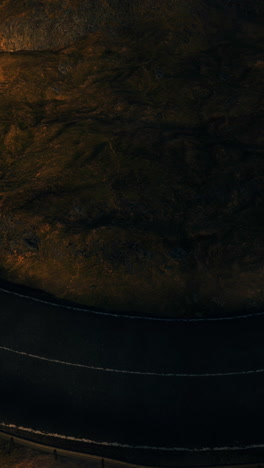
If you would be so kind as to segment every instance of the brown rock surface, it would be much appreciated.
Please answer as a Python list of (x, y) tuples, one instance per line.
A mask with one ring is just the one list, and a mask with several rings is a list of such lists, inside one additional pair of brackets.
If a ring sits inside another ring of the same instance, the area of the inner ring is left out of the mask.
[(0, 159), (0, 265), (2, 278), (45, 290), (58, 296), (93, 306), (124, 311), (177, 316), (203, 314), (223, 315), (263, 305), (263, 146), (263, 69), (263, 3), (242, 1), (190, 0), (93, 1), (63, 0), (58, 1), (6, 0), (0, 6)]

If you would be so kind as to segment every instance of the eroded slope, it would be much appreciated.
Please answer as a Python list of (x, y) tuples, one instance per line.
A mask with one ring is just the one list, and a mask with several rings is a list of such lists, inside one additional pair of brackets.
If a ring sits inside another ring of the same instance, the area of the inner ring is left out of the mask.
[[(93, 2), (64, 1), (50, 7), (50, 2), (32, 2), (21, 2), (4, 2), (0, 10), (2, 17), (0, 67), (0, 201), (1, 205), (0, 254), (1, 277), (44, 289), (59, 296), (98, 307), (152, 314), (181, 315), (208, 313), (222, 314), (263, 305), (263, 32), (260, 9), (247, 11), (244, 3), (198, 1), (152, 2), (153, 8), (147, 2), (97, 2), (98, 10)], [(97, 24), (89, 30), (90, 6), (96, 10)], [(76, 30), (73, 18), (79, 18), (80, 24)], [(63, 20), (66, 33), (58, 26)], [(40, 31), (35, 23), (39, 17)]]

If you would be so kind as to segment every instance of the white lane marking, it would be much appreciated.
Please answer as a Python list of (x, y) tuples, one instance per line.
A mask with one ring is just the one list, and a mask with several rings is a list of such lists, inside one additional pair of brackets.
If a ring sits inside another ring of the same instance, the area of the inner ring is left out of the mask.
[(263, 373), (264, 369), (260, 369), (244, 371), (223, 373), (203, 373), (199, 374), (169, 373), (145, 372), (117, 369), (107, 368), (91, 366), (54, 359), (50, 359), (42, 356), (31, 354), (25, 352), (19, 351), (6, 347), (0, 346), (0, 350), (6, 351), (30, 358), (46, 361), (52, 363), (86, 369), (91, 370), (123, 374), (127, 374), (147, 376), (168, 377), (208, 377), (227, 376), (246, 375), (250, 374)]
[(181, 318), (165, 318), (157, 317), (137, 316), (125, 314), (120, 314), (108, 312), (96, 311), (92, 309), (86, 308), (81, 308), (64, 305), (59, 304), (39, 299), (32, 296), (28, 296), (20, 293), (7, 290), (0, 287), (0, 291), (2, 291), (9, 294), (14, 295), (51, 306), (78, 311), (87, 312), (97, 315), (119, 318), (124, 318), (138, 320), (143, 320), (165, 322), (197, 322), (218, 321), (231, 320), (248, 318), (258, 316), (263, 316), (264, 312), (254, 313), (242, 315), (226, 317), (218, 317), (196, 318), (187, 319)]
[(115, 442), (96, 441), (84, 438), (79, 438), (55, 433), (51, 433), (20, 426), (13, 424), (7, 424), (3, 422), (0, 422), (0, 426), (4, 427), (6, 429), (13, 429), (47, 437), (51, 437), (64, 440), (98, 445), (105, 446), (138, 449), (152, 450), (169, 451), (197, 452), (214, 451), (224, 451), (244, 450), (256, 448), (263, 448), (264, 444), (255, 444), (243, 446), (235, 446), (213, 447), (192, 448), (182, 447), (171, 447), (139, 445), (132, 445)]

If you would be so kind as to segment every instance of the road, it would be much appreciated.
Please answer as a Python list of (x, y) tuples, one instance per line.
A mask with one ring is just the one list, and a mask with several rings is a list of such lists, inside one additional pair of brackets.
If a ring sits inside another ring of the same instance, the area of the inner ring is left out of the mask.
[(2, 291), (0, 311), (0, 429), (53, 445), (79, 450), (112, 458), (128, 459), (132, 462), (172, 464), (177, 459), (192, 464), (192, 459), (203, 464), (208, 453), (219, 464), (219, 459), (232, 463), (239, 452), (243, 454), (243, 462), (255, 461), (264, 448), (263, 426), (264, 410), (264, 315), (232, 320), (181, 322), (123, 318), (96, 314), (57, 307)]

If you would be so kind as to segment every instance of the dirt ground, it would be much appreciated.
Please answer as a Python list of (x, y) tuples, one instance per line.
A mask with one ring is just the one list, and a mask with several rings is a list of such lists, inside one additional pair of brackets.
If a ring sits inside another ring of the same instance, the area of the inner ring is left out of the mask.
[(55, 459), (54, 455), (41, 453), (41, 452), (23, 447), (24, 446), (15, 445), (11, 447), (9, 442), (4, 441), (0, 440), (0, 464), (1, 468), (88, 468), (92, 465), (90, 463), (83, 461), (76, 460), (71, 458), (59, 457)]

